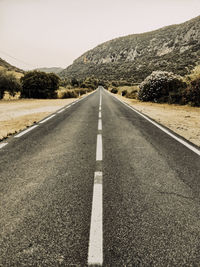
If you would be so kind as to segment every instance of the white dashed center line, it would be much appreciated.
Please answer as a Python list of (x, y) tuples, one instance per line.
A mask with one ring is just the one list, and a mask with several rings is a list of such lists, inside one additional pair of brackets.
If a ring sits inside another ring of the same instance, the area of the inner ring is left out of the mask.
[(100, 118), (98, 121), (98, 130), (101, 131), (102, 129), (102, 120)]
[[(94, 175), (94, 186), (93, 190), (92, 209), (91, 217), (90, 234), (89, 240), (88, 259), (88, 266), (102, 266), (103, 264), (103, 220), (102, 216), (103, 212), (103, 199), (102, 201), (103, 195), (102, 197), (103, 191), (103, 183), (102, 185), (103, 173), (100, 171), (96, 171)], [(96, 156), (96, 161), (98, 161), (98, 168), (102, 169), (101, 162), (103, 157), (102, 152), (102, 134), (98, 133), (97, 135)], [(99, 117), (98, 122), (98, 131), (102, 131), (101, 107), (102, 100), (101, 93), (100, 91)]]
[(102, 215), (103, 211), (102, 204), (102, 172), (95, 172), (94, 177), (94, 186), (93, 191), (92, 210), (91, 218), (90, 235), (89, 244), (88, 259), (88, 265), (102, 265), (103, 261), (103, 236)]
[(97, 136), (97, 140), (96, 155), (96, 161), (102, 161), (102, 134), (98, 134)]

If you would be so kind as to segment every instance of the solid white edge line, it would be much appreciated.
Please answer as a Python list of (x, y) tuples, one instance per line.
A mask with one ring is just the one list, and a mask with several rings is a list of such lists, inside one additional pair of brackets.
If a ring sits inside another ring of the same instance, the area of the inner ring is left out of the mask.
[(98, 134), (97, 136), (97, 140), (96, 153), (96, 161), (102, 161), (102, 134)]
[(98, 122), (98, 130), (101, 131), (102, 129), (102, 119), (99, 119)]
[(138, 114), (154, 125), (161, 130), (173, 138), (177, 141), (185, 146), (195, 153), (200, 156), (200, 150), (195, 147), (192, 145), (183, 140), (172, 133), (168, 130), (163, 127), (149, 118), (132, 107), (130, 106), (126, 103), (116, 97), (114, 98), (116, 99)]
[(35, 128), (39, 126), (37, 125), (35, 125), (31, 127), (18, 134), (13, 137), (17, 138), (20, 137), (29, 132)]
[(103, 227), (102, 216), (103, 212), (102, 199), (103, 188), (102, 187), (102, 179), (103, 177), (102, 172), (95, 172), (94, 177), (93, 197), (92, 202), (92, 211), (91, 215), (90, 234), (89, 238), (88, 259), (88, 265), (100, 265), (100, 267), (103, 263)]
[(44, 123), (55, 116), (57, 114), (54, 114), (49, 117), (39, 122), (40, 124)]
[(9, 143), (5, 142), (1, 144), (0, 145), (0, 149), (4, 147)]
[(56, 112), (59, 113), (60, 113), (64, 111), (66, 109), (64, 108)]

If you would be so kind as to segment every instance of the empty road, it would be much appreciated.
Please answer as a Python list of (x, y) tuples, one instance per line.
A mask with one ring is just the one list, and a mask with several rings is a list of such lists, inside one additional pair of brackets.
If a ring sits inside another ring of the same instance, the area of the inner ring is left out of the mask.
[(0, 266), (4, 267), (11, 266), (106, 266), (200, 266), (200, 150), (164, 128), (164, 129), (147, 118), (142, 116), (118, 100), (100, 86), (94, 93), (66, 107), (24, 131), (0, 143)]

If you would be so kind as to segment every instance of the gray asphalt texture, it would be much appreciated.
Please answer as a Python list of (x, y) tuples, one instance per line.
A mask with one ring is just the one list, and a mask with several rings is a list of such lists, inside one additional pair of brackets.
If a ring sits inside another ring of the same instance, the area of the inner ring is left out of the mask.
[[(200, 157), (121, 103), (101, 88), (102, 95), (103, 153), (102, 169), (103, 173), (103, 244), (104, 266), (200, 266)], [(9, 144), (0, 150), (0, 266), (87, 266), (88, 249), (94, 176), (97, 167), (96, 160), (96, 146), (100, 89), (96, 92), (19, 138), (8, 138)]]

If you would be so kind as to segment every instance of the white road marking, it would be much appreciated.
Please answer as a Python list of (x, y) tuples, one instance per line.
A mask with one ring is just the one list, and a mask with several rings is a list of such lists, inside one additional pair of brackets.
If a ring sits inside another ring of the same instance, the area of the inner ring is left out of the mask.
[(40, 123), (40, 124), (44, 123), (49, 120), (55, 116), (55, 114), (54, 114), (49, 117), (45, 119), (38, 123)]
[(99, 104), (101, 107), (102, 103), (102, 95), (100, 91), (100, 100)]
[(90, 233), (89, 241), (88, 260), (88, 265), (98, 265), (98, 266), (103, 264), (103, 229), (102, 216), (103, 212), (102, 201), (102, 194), (103, 190), (102, 185), (102, 179), (103, 177), (102, 172), (95, 172), (94, 177), (94, 186), (93, 191), (92, 210), (91, 218)]
[(99, 111), (101, 111), (101, 106), (99, 106)]
[(97, 136), (97, 140), (96, 153), (96, 161), (102, 161), (102, 134), (98, 134)]
[(102, 116), (101, 111), (99, 111), (99, 118), (103, 117)]
[(5, 143), (0, 144), (0, 149), (6, 146), (8, 143), (7, 142)]
[(56, 113), (60, 113), (64, 111), (66, 109), (64, 108), (60, 110)]
[(164, 132), (173, 138), (177, 141), (185, 146), (195, 153), (200, 156), (200, 150), (198, 149), (194, 146), (188, 143), (175, 135), (168, 130), (163, 127), (146, 116), (135, 109), (124, 102), (115, 97), (116, 99), (125, 105), (129, 108), (131, 109), (142, 117), (144, 118), (151, 123)]
[(98, 130), (101, 131), (102, 129), (102, 120), (100, 118), (98, 121)]
[(14, 136), (16, 138), (20, 137), (29, 132), (35, 128), (39, 126), (37, 125), (35, 125), (22, 132)]

